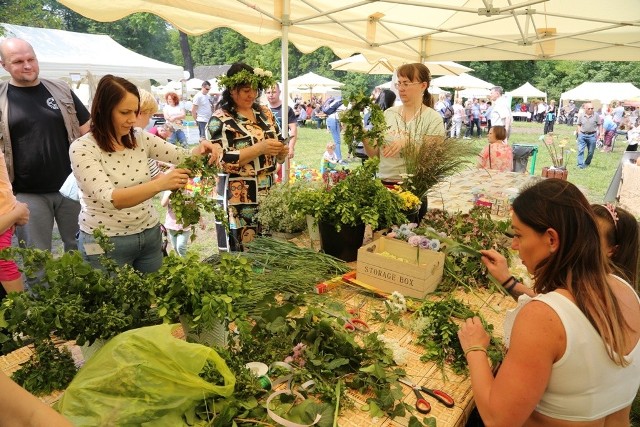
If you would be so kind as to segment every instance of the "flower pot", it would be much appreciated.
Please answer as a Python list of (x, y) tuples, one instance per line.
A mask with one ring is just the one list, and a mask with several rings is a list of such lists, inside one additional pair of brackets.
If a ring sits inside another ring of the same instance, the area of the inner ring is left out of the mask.
[(339, 233), (336, 229), (333, 223), (318, 221), (318, 228), (321, 239), (322, 247), (323, 251), (328, 254), (336, 257), (344, 261), (349, 262), (356, 261), (358, 249), (362, 246), (365, 232), (365, 225), (361, 224), (354, 226), (342, 225)]
[(549, 178), (554, 178), (563, 180), (567, 180), (568, 174), (568, 170), (565, 168), (547, 167), (543, 167), (542, 172), (542, 177)]

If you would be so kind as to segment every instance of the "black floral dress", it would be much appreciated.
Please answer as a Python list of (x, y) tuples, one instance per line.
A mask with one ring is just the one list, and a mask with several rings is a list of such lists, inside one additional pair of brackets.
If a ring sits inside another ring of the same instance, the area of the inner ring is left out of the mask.
[(228, 214), (228, 233), (221, 221), (215, 220), (219, 251), (244, 251), (244, 244), (254, 239), (261, 231), (260, 226), (255, 219), (260, 199), (275, 182), (276, 156), (262, 155), (239, 167), (239, 150), (256, 144), (270, 138), (281, 139), (278, 125), (271, 111), (265, 105), (254, 110), (256, 122), (238, 113), (234, 114), (221, 109), (215, 111), (207, 126), (208, 139), (215, 143), (221, 143), (224, 151), (222, 167), (223, 171), (218, 177), (217, 192), (220, 202)]

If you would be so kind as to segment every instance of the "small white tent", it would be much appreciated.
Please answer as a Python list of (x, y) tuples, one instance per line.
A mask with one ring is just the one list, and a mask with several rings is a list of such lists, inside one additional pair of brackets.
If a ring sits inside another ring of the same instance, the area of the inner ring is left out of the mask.
[(519, 97), (523, 98), (524, 102), (527, 102), (528, 97), (532, 97), (543, 98), (547, 101), (547, 94), (540, 90), (535, 87), (528, 82), (519, 87), (505, 94), (511, 97)]
[(563, 100), (591, 101), (596, 100), (603, 104), (607, 104), (614, 100), (623, 100), (635, 97), (640, 95), (640, 89), (630, 83), (617, 83), (595, 82), (586, 82), (566, 92), (562, 93), (561, 98), (561, 106)]
[[(105, 35), (87, 34), (58, 30), (28, 27), (8, 24), (1, 24), (5, 30), (4, 37), (17, 37), (28, 41), (33, 47), (38, 59), (40, 67), (40, 75), (43, 77), (64, 79), (78, 84), (82, 81), (88, 82), (91, 87), (95, 87), (99, 78), (107, 74), (112, 74), (129, 79), (138, 84), (146, 82), (145, 86), (149, 86), (149, 78), (164, 82), (171, 79), (178, 80), (183, 79), (183, 71), (182, 67), (162, 62), (136, 53), (115, 42), (111, 37)], [(0, 78), (8, 78), (8, 73), (1, 68)]]

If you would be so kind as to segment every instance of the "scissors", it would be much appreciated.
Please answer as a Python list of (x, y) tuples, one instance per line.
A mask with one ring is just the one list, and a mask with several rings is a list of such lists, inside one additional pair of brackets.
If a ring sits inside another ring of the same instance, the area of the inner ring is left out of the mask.
[(345, 322), (344, 327), (347, 331), (352, 332), (358, 331), (368, 333), (370, 329), (369, 325), (364, 321), (360, 319), (356, 316), (349, 318), (333, 312), (325, 310), (321, 310), (325, 313), (333, 317), (335, 317)]
[(400, 378), (399, 381), (415, 389), (414, 391), (418, 390), (422, 391), (426, 393), (437, 400), (448, 408), (452, 408), (455, 403), (453, 398), (445, 392), (441, 390), (435, 389), (430, 389), (424, 386), (419, 386), (413, 383), (406, 378)]
[(429, 413), (431, 410), (431, 406), (429, 402), (425, 400), (423, 396), (420, 391), (420, 387), (416, 385), (407, 379), (405, 378), (400, 378), (399, 381), (404, 384), (410, 386), (413, 390), (413, 391), (417, 398), (415, 406), (418, 412), (425, 414)]

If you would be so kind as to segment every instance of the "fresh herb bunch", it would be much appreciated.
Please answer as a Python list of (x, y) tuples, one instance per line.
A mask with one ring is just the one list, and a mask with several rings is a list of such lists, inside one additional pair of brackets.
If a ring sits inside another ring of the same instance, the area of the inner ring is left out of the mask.
[(504, 358), (504, 349), (500, 339), (492, 335), (493, 325), (488, 324), (480, 315), (472, 310), (465, 304), (449, 295), (446, 299), (438, 301), (426, 300), (414, 315), (420, 324), (425, 324), (418, 336), (418, 343), (425, 347), (426, 351), (421, 360), (434, 362), (442, 369), (448, 364), (455, 373), (459, 375), (469, 372), (466, 359), (457, 335), (460, 326), (452, 318), (463, 320), (476, 316), (480, 316), (485, 329), (491, 336), (490, 344), (487, 353), (494, 367)]
[(197, 254), (189, 254), (185, 257), (172, 256), (165, 257), (162, 267), (155, 273), (149, 275), (149, 281), (154, 284), (154, 291), (159, 316), (166, 322), (176, 322), (181, 316), (188, 321), (188, 325), (191, 330), (201, 331), (211, 327), (218, 321), (223, 320), (233, 321), (246, 318), (245, 313), (236, 307), (236, 302), (245, 297), (249, 280), (250, 264), (245, 258), (228, 254), (223, 254), (220, 262), (217, 266), (201, 262)]
[(444, 251), (447, 252), (443, 280), (439, 286), (442, 291), (450, 290), (458, 286), (484, 288), (499, 290), (490, 280), (486, 272), (486, 268), (480, 259), (478, 250), (489, 249), (495, 249), (510, 260), (509, 249), (510, 243), (506, 233), (510, 226), (510, 221), (494, 221), (491, 217), (489, 208), (476, 206), (467, 213), (461, 213), (451, 214), (445, 211), (435, 209), (429, 210), (423, 219), (421, 225), (424, 232), (424, 227), (431, 227), (439, 233), (444, 233), (448, 238), (460, 244), (450, 246)]
[(306, 229), (306, 218), (302, 215), (295, 215), (289, 208), (289, 204), (293, 194), (305, 185), (303, 181), (297, 181), (293, 183), (282, 183), (274, 185), (265, 196), (260, 198), (259, 204), (259, 208), (256, 215), (256, 219), (267, 232), (274, 232), (293, 233), (300, 232)]
[(316, 221), (323, 221), (333, 224), (338, 232), (344, 224), (352, 226), (364, 223), (369, 225), (375, 230), (389, 227), (394, 224), (406, 223), (407, 219), (403, 211), (403, 202), (397, 193), (389, 191), (376, 177), (377, 168), (379, 163), (379, 158), (373, 158), (366, 161), (364, 165), (351, 171), (344, 179), (336, 183), (328, 189), (321, 187), (310, 187), (293, 195), (290, 208), (297, 212), (313, 216)]
[[(350, 104), (350, 108), (347, 109), (340, 114), (340, 121), (344, 128), (344, 137), (348, 144), (362, 141), (374, 147), (381, 147), (384, 143), (385, 132), (388, 128), (384, 116), (384, 112), (376, 102), (370, 97), (361, 92), (352, 94), (345, 103)], [(369, 130), (364, 128), (362, 115), (368, 109), (370, 116), (370, 121), (372, 126)]]
[[(226, 215), (220, 204), (212, 196), (215, 190), (215, 186), (218, 170), (218, 168), (208, 163), (209, 156), (193, 156), (186, 159), (177, 167), (191, 170), (192, 175), (200, 178), (198, 186), (191, 191), (183, 189), (173, 190), (169, 198), (171, 207), (176, 217), (176, 221), (184, 227), (188, 227), (198, 223), (201, 217), (201, 210), (208, 212), (214, 212), (216, 218), (226, 223)], [(192, 242), (196, 237), (195, 227), (191, 237)]]
[[(26, 274), (36, 280), (31, 292), (9, 294), (2, 303), (0, 310), (1, 326), (5, 326), (9, 335), (0, 338), (5, 340), (21, 334), (36, 341), (49, 339), (51, 332), (61, 339), (76, 340), (78, 345), (91, 344), (97, 339), (108, 339), (124, 331), (148, 325), (151, 321), (151, 285), (143, 276), (128, 265), (120, 267), (111, 259), (102, 256), (103, 271), (95, 269), (83, 260), (79, 252), (67, 252), (55, 259), (51, 252), (13, 247), (3, 250), (2, 256), (9, 256), (14, 259), (21, 258)], [(39, 270), (44, 273), (36, 275)]]
[(57, 348), (51, 340), (40, 341), (35, 343), (34, 353), (31, 358), (12, 374), (12, 379), (27, 390), (37, 396), (43, 396), (48, 395), (57, 390), (64, 390), (73, 379), (77, 371), (76, 367), (69, 351), (66, 347)]

